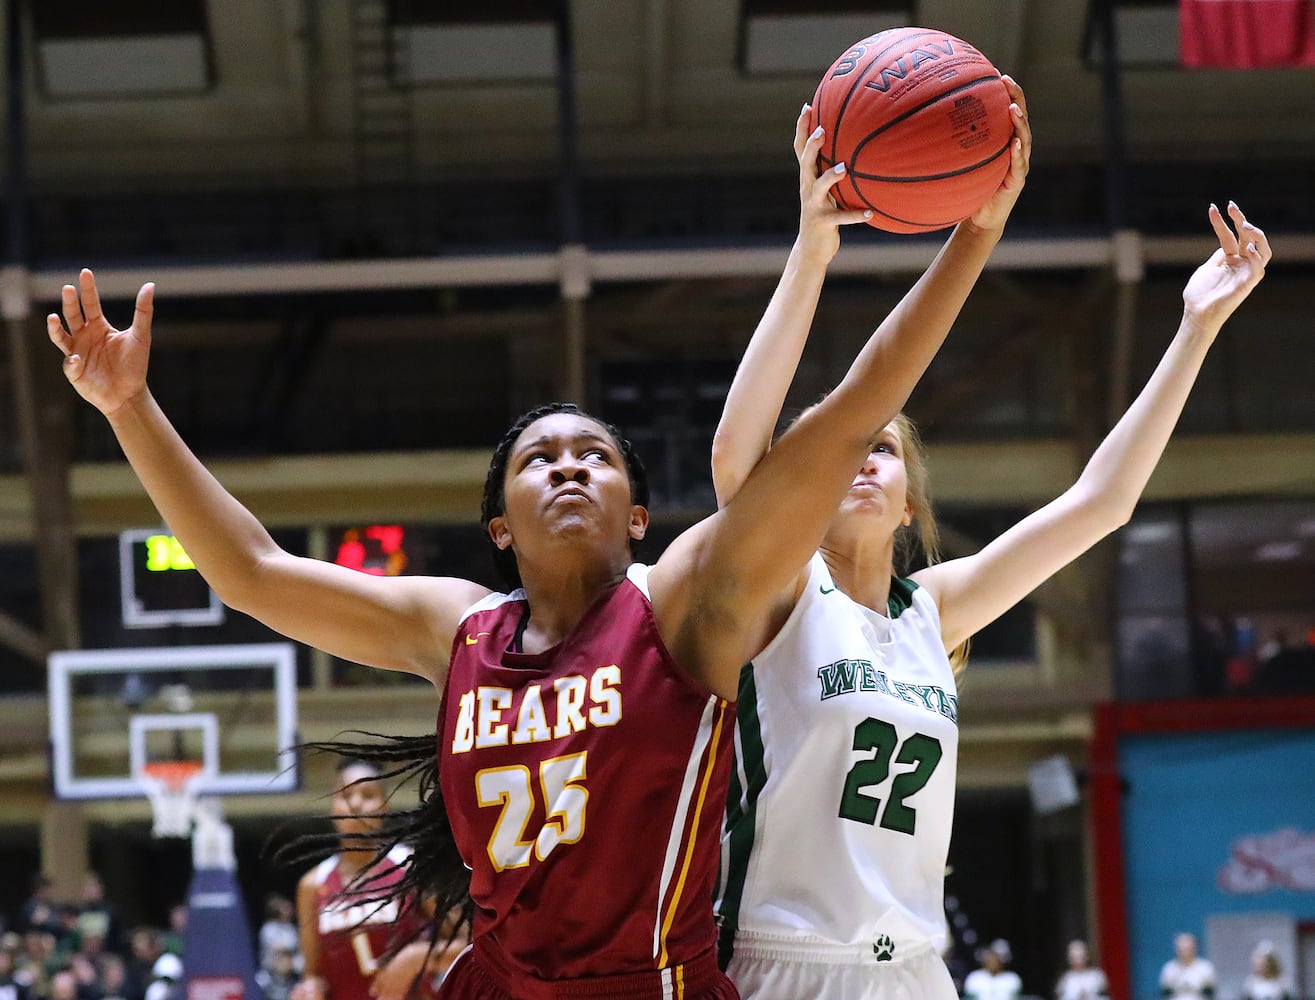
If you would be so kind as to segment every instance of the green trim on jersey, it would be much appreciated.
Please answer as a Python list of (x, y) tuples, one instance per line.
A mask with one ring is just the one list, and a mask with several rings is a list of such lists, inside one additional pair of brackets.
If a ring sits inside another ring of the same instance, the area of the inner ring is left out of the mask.
[(920, 587), (917, 583), (907, 578), (892, 577), (890, 591), (888, 599), (888, 615), (891, 620), (897, 619), (901, 614), (912, 606), (913, 594)]
[[(723, 972), (731, 960), (749, 862), (754, 845), (757, 803), (766, 783), (767, 776), (752, 661), (741, 669), (737, 713), (739, 744), (734, 746), (725, 822), (729, 843), (723, 893), (718, 915), (719, 927), (718, 962)], [(747, 791), (740, 784), (741, 769), (748, 783)], [(742, 748), (744, 760), (739, 757)]]

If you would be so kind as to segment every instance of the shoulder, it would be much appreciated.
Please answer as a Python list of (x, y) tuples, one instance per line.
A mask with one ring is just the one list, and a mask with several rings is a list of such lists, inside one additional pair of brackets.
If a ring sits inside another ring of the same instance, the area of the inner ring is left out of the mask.
[(508, 604), (525, 600), (525, 592), (519, 589), (509, 593), (491, 591), (482, 586), (464, 596), (472, 599), (462, 607), (456, 620), (458, 627), (474, 615), (497, 610)]
[(298, 884), (300, 890), (314, 892), (325, 883), (337, 867), (338, 855), (335, 853), (313, 866), (302, 875)]
[(391, 847), (386, 856), (388, 861), (394, 865), (400, 867), (406, 864), (408, 860), (412, 855), (412, 849), (408, 846), (404, 844), (396, 844)]

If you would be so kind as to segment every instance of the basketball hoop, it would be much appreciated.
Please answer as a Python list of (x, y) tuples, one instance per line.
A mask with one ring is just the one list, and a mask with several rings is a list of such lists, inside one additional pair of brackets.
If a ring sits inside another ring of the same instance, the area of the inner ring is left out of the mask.
[(154, 820), (152, 831), (154, 837), (187, 837), (191, 835), (200, 780), (205, 776), (204, 762), (197, 760), (144, 761), (136, 777), (152, 805)]

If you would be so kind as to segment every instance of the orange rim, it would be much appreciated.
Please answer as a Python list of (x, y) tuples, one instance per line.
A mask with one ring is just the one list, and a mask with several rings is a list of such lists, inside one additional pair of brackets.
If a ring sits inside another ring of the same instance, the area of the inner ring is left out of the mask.
[(203, 770), (203, 762), (191, 760), (185, 761), (161, 761), (144, 763), (141, 770), (143, 774), (174, 790), (182, 789), (188, 781)]

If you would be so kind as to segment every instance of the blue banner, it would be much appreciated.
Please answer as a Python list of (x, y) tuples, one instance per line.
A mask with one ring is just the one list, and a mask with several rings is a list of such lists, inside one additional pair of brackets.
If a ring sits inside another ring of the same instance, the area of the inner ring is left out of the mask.
[(1242, 914), (1315, 921), (1315, 730), (1286, 729), (1121, 737), (1119, 743), (1120, 772), (1129, 787), (1123, 801), (1123, 842), (1125, 847), (1131, 975), (1134, 1000), (1151, 1000), (1159, 995), (1158, 977), (1163, 964), (1172, 957), (1174, 936), (1182, 931), (1195, 934), (1205, 950), (1211, 926), (1217, 945), (1228, 944), (1226, 928), (1249, 926)]

